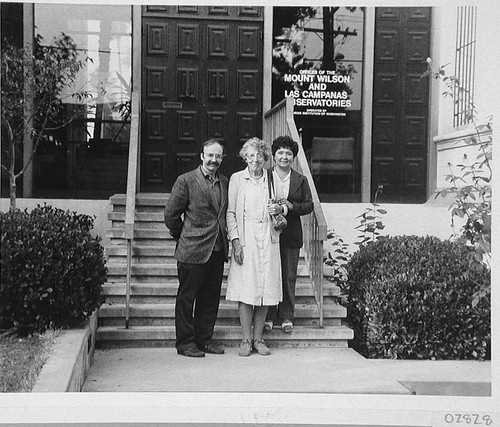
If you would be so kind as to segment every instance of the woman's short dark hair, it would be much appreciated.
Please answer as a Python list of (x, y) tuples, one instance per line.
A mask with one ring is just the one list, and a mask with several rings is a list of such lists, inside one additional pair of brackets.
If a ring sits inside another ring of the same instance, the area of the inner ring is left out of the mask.
[(272, 153), (273, 157), (278, 149), (283, 148), (289, 149), (292, 153), (295, 159), (296, 155), (297, 157), (299, 147), (297, 142), (293, 140), (290, 136), (284, 135), (286, 136), (282, 136), (278, 137), (273, 141), (272, 146)]

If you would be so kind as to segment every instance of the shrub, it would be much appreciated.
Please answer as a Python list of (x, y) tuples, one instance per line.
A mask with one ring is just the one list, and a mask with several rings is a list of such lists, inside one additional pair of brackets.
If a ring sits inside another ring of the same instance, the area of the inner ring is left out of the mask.
[(490, 271), (485, 267), (469, 271), (468, 254), (469, 248), (458, 242), (442, 241), (434, 237), (398, 236), (371, 242), (361, 247), (352, 257), (348, 264), (348, 301), (347, 306), (349, 321), (355, 333), (353, 347), (367, 358), (415, 359), (474, 359), (481, 360), (490, 358), (490, 298), (483, 298), (476, 306), (472, 306), (473, 294), (490, 280)]
[[(491, 256), (491, 242), (492, 172), (492, 145), (493, 115), (488, 115), (483, 122), (478, 121), (479, 115), (471, 92), (463, 86), (460, 80), (455, 76), (446, 74), (445, 65), (436, 70), (432, 58), (427, 58), (427, 69), (421, 77), (431, 76), (444, 84), (446, 90), (441, 94), (446, 98), (450, 98), (454, 104), (459, 103), (465, 107), (463, 119), (474, 129), (472, 135), (465, 137), (460, 141), (467, 145), (476, 146), (478, 150), (475, 160), (470, 161), (465, 153), (461, 164), (454, 165), (447, 163), (450, 170), (445, 179), (450, 183), (450, 187), (439, 190), (436, 195), (445, 197), (449, 194), (454, 194), (454, 200), (450, 207), (451, 213), (452, 226), (455, 231), (455, 218), (466, 220), (456, 237), (462, 238), (473, 250), (468, 252), (470, 269), (481, 268), (483, 264), (490, 268)], [(486, 285), (476, 291), (472, 303), (474, 307), (482, 297), (489, 297), (491, 292), (491, 286), (489, 281)]]
[(87, 215), (66, 211), (46, 205), (38, 206), (30, 212), (17, 210), (0, 214), (1, 238), (0, 324), (15, 328), (22, 335), (34, 332), (42, 332), (49, 327), (69, 327), (89, 317), (103, 302), (102, 285), (106, 280), (107, 269), (105, 265), (104, 253), (98, 237), (92, 237), (90, 231), (93, 227), (94, 218)]

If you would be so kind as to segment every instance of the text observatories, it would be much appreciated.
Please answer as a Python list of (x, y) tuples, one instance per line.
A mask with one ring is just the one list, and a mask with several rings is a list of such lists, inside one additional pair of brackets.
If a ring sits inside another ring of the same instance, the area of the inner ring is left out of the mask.
[(305, 115), (312, 114), (331, 115), (331, 109), (347, 108), (351, 107), (351, 101), (348, 94), (346, 85), (350, 82), (351, 76), (338, 74), (332, 70), (301, 70), (299, 74), (287, 74), (283, 76), (286, 82), (293, 83), (301, 89), (285, 90), (285, 97), (292, 97), (294, 101), (294, 106), (300, 108), (294, 113)]

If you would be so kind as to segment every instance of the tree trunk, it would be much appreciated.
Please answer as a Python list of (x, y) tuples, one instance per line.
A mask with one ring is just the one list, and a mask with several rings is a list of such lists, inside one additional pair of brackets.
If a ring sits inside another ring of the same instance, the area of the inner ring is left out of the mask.
[(15, 210), (16, 208), (16, 189), (17, 189), (15, 176), (11, 171), (9, 174), (9, 179), (10, 199), (10, 210), (11, 212)]
[(8, 170), (9, 180), (10, 202), (10, 212), (14, 211), (16, 208), (16, 183), (15, 168), (16, 158), (15, 143), (13, 135), (12, 128), (7, 120), (8, 138), (8, 144), (10, 149), (9, 156), (9, 166)]

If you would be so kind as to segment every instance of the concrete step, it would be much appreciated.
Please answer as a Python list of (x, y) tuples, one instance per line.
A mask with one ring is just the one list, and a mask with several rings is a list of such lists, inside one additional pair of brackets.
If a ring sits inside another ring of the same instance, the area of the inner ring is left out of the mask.
[[(129, 318), (131, 325), (173, 325), (175, 316), (175, 305), (173, 301), (172, 303), (136, 304), (130, 304)], [(119, 325), (124, 323), (125, 315), (125, 304), (114, 304), (104, 303), (99, 310), (99, 320), (102, 326)], [(295, 316), (294, 323), (298, 325), (318, 325), (319, 313), (317, 306), (314, 302), (313, 304), (296, 304), (295, 309)], [(218, 323), (226, 325), (232, 325), (239, 324), (239, 315), (237, 303), (232, 301), (221, 300), (218, 313)], [(347, 313), (345, 308), (335, 303), (324, 304), (324, 317), (326, 324), (330, 324), (341, 325), (341, 319), (345, 318)]]
[[(175, 296), (179, 285), (177, 277), (169, 277), (166, 281), (159, 283), (143, 283), (131, 282), (131, 295), (170, 295)], [(296, 296), (314, 296), (314, 294), (310, 282), (305, 278), (298, 278), (296, 285)], [(106, 295), (125, 295), (125, 282), (120, 282), (118, 283), (105, 283), (103, 286), (103, 293)], [(330, 282), (325, 282), (324, 291), (324, 296), (340, 296), (340, 289), (334, 284)], [(227, 278), (225, 278), (222, 283), (221, 295), (225, 296), (227, 285)]]
[[(139, 228), (136, 227), (134, 230), (134, 240), (137, 244), (142, 239), (152, 239), (159, 240), (157, 239), (173, 240), (168, 229), (165, 227), (157, 229)], [(112, 228), (106, 230), (106, 236), (112, 239), (123, 239), (124, 233), (124, 228)]]
[[(335, 347), (346, 348), (348, 340), (353, 339), (353, 330), (344, 326), (329, 326), (324, 328), (295, 326), (291, 334), (285, 334), (277, 329), (264, 333), (264, 338), (269, 348), (286, 347)], [(152, 347), (156, 346), (175, 347), (175, 326), (154, 327), (144, 326), (131, 327), (127, 329), (123, 326), (112, 327), (102, 326), (97, 329), (97, 347), (102, 348), (133, 347)], [(217, 342), (227, 347), (237, 347), (241, 341), (241, 329), (239, 325), (229, 326), (220, 326), (216, 324), (213, 339)]]
[[(154, 246), (148, 246), (132, 245), (132, 256), (140, 257), (161, 256), (173, 256), (175, 248), (175, 240), (167, 240), (160, 245)], [(107, 254), (110, 256), (123, 257), (125, 258), (127, 255), (127, 249), (126, 245), (109, 245), (106, 249)]]
[[(162, 269), (166, 270), (170, 272), (173, 268), (177, 268), (177, 261), (174, 257), (175, 248), (161, 248), (157, 250), (147, 251), (136, 251), (132, 250), (132, 275), (144, 275), (143, 272), (149, 270), (151, 275), (160, 276), (164, 275)], [(108, 280), (110, 276), (125, 276), (126, 272), (126, 248), (120, 251), (107, 251)], [(298, 263), (297, 274), (298, 278), (303, 277), (309, 277), (308, 268), (304, 259)], [(225, 266), (224, 274), (227, 276), (231, 260), (231, 255)]]
[[(162, 206), (164, 207), (169, 196), (169, 193), (137, 193), (136, 196), (136, 206)], [(126, 194), (116, 194), (110, 197), (110, 201), (113, 206), (125, 206), (126, 202)]]
[[(169, 276), (177, 276), (177, 269), (176, 265), (172, 263), (173, 264), (136, 264), (131, 266), (131, 272), (132, 276), (156, 277)], [(126, 264), (109, 263), (108, 266), (108, 281), (117, 281), (117, 277), (122, 277), (121, 281), (125, 281), (123, 279), (126, 273)]]
[[(167, 238), (162, 240), (158, 240), (155, 245), (143, 245), (139, 240), (133, 241), (132, 248), (132, 255), (153, 256), (159, 254), (156, 252), (167, 249), (170, 251), (175, 249), (176, 241), (170, 236)], [(106, 252), (110, 255), (123, 256), (127, 256), (127, 250), (126, 241), (123, 240), (113, 244), (106, 246)], [(305, 252), (303, 248), (299, 251), (299, 262), (305, 262)], [(112, 232), (118, 236), (124, 233), (122, 229), (117, 228)], [(229, 256), (231, 253), (231, 246), (229, 246)], [(118, 232), (121, 230), (122, 233)]]
[[(171, 264), (176, 261), (173, 255), (174, 250), (173, 248), (169, 251), (163, 251), (157, 256), (132, 256), (132, 265), (140, 264), (144, 264), (148, 265), (153, 264)], [(119, 264), (123, 265), (126, 261), (126, 256), (121, 256), (109, 255), (107, 261), (108, 267), (115, 264)]]
[[(145, 228), (149, 226), (149, 223), (155, 224), (155, 226), (159, 226), (166, 227), (164, 221), (164, 216), (163, 212), (136, 212), (135, 215), (134, 220), (136, 224), (141, 224), (141, 226)], [(125, 219), (125, 211), (121, 212), (112, 212), (108, 213), (108, 219), (113, 222), (113, 227), (118, 227), (123, 226)]]
[[(129, 318), (129, 323), (131, 327), (140, 326), (150, 326), (154, 327), (167, 326), (172, 326), (176, 323), (173, 318), (159, 317), (136, 317), (132, 318)], [(116, 317), (100, 318), (100, 326), (121, 327), (125, 325), (125, 316), (121, 317)], [(294, 325), (308, 327), (319, 327), (319, 322), (318, 318), (294, 318)], [(225, 317), (217, 319), (217, 324), (221, 326), (236, 326), (240, 325), (239, 317)], [(324, 318), (323, 326), (340, 326), (345, 323), (339, 318)]]
[[(136, 195), (136, 214), (144, 212), (150, 213), (163, 214), (169, 194), (167, 193), (140, 193)], [(126, 202), (126, 194), (116, 194), (110, 198), (110, 204), (111, 202), (113, 212), (125, 212)]]
[[(132, 247), (132, 264), (140, 263), (155, 264), (171, 264), (176, 262), (173, 257), (175, 250), (175, 242), (172, 240), (166, 240), (160, 245), (148, 245), (138, 246), (136, 245)], [(125, 245), (110, 245), (106, 247), (106, 252), (108, 259), (108, 266), (112, 264), (126, 264), (127, 248)]]
[[(160, 263), (158, 264), (153, 264), (145, 263), (133, 264), (131, 267), (131, 272), (132, 276), (156, 277), (171, 276), (177, 276), (177, 266), (174, 262), (167, 264)], [(118, 277), (124, 277), (126, 273), (126, 263), (110, 263), (107, 265), (108, 269), (108, 281), (112, 281), (116, 282)], [(306, 265), (299, 263), (297, 270), (297, 277), (309, 277), (309, 273)], [(229, 271), (229, 264), (224, 264), (224, 275), (227, 275)], [(109, 280), (111, 276), (113, 280)]]
[[(138, 258), (144, 258), (151, 257), (150, 263), (158, 263), (152, 260), (155, 257), (173, 257), (176, 245), (175, 239), (170, 238), (169, 239), (159, 240), (153, 243), (147, 245), (141, 244), (138, 242), (134, 242), (132, 246), (132, 256)], [(126, 263), (127, 249), (126, 243), (124, 240), (106, 247), (106, 254), (111, 258), (122, 259), (121, 263)], [(299, 263), (305, 265), (305, 261), (303, 249), (301, 249), (299, 256)], [(229, 248), (229, 259), (231, 256), (231, 245)]]
[[(171, 303), (157, 304), (130, 304), (130, 317), (175, 317), (174, 311), (175, 304)], [(116, 317), (125, 317), (125, 304), (114, 304), (104, 303), (99, 310), (99, 318)], [(304, 318), (314, 318), (318, 317), (318, 309), (316, 303), (312, 304), (296, 304), (295, 309), (296, 312), (295, 317)], [(233, 301), (221, 300), (219, 308), (219, 317), (234, 317), (239, 318), (237, 302)], [(324, 317), (346, 318), (346, 308), (333, 302), (324, 305)]]
[[(146, 304), (174, 302), (177, 293), (178, 285), (178, 278), (172, 277), (161, 283), (131, 283), (130, 304)], [(113, 304), (123, 304), (125, 301), (125, 283), (122, 282), (118, 283), (107, 283), (103, 285), (103, 293), (106, 297), (106, 302)], [(307, 278), (299, 278), (296, 287), (296, 304), (310, 304), (315, 303), (315, 299), (311, 284)], [(340, 293), (339, 288), (333, 284), (324, 287), (324, 301), (328, 302), (335, 299)], [(228, 280), (224, 279), (221, 291), (221, 297), (225, 298)]]

